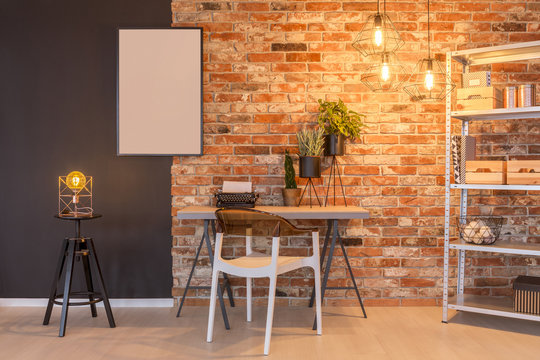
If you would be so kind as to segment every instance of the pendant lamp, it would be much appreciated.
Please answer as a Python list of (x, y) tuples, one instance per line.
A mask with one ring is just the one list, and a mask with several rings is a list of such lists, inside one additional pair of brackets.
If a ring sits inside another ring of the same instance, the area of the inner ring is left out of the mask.
[[(430, 49), (430, 24), (429, 20), (430, 8), (428, 0), (428, 57), (420, 60), (417, 64), (413, 72), (408, 81), (407, 85), (402, 89), (410, 96), (411, 100), (421, 102), (436, 102), (445, 99), (446, 95), (452, 91), (456, 86), (448, 75), (443, 64), (438, 60), (432, 57)], [(447, 89), (447, 84), (450, 87)]]
[(386, 52), (379, 55), (380, 57), (376, 63), (370, 65), (366, 71), (362, 74), (360, 79), (362, 83), (374, 92), (397, 91), (403, 83), (409, 76), (406, 70), (398, 61), (394, 53), (390, 52)]
[(393, 52), (397, 51), (404, 43), (404, 42), (390, 19), (386, 13), (386, 0), (384, 0), (384, 10), (382, 14), (380, 12), (380, 1), (378, 0), (377, 3), (377, 14), (369, 16), (367, 21), (358, 35), (352, 44), (352, 46), (364, 56), (381, 55), (384, 53)]

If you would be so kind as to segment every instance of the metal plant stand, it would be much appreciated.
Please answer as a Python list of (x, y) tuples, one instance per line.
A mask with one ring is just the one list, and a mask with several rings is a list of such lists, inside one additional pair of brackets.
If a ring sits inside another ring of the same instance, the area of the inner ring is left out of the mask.
[(298, 203), (298, 206), (300, 206), (304, 195), (306, 191), (306, 189), (308, 190), (309, 202), (310, 207), (312, 207), (312, 201), (311, 190), (313, 187), (313, 191), (317, 200), (319, 204), (319, 206), (322, 206), (320, 199), (319, 199), (314, 185), (311, 177), (308, 177), (308, 180), (304, 189), (301, 195), (300, 199)]
[(347, 204), (344, 189), (342, 182), (341, 175), (339, 168), (339, 163), (338, 163), (336, 155), (332, 155), (332, 158), (330, 170), (329, 180), (327, 185), (325, 202), (324, 206), (326, 207), (328, 203), (330, 185), (333, 179), (333, 197), (334, 201), (333, 205), (336, 205), (336, 173), (337, 173), (340, 186), (345, 206), (347, 206)]
[[(176, 317), (179, 317), (184, 304), (187, 292), (191, 289), (210, 289), (210, 286), (191, 286), (190, 283), (204, 242), (206, 245), (212, 267), (214, 258), (212, 247), (208, 230), (210, 222), (212, 228), (213, 236), (215, 242), (216, 231), (215, 220), (204, 219), (204, 232), (198, 247), (186, 285), (177, 313)], [(226, 330), (230, 329), (228, 318), (225, 308), (225, 304), (223, 298), (223, 293), (226, 289), (231, 308), (235, 306), (229, 279), (226, 273), (223, 273), (224, 279), (224, 288), (219, 284), (218, 296), (221, 310)]]
[[(92, 317), (97, 317), (96, 303), (103, 301), (109, 324), (112, 329), (116, 326), (110, 305), (108, 296), (92, 238), (85, 237), (81, 237), (80, 232), (80, 220), (87, 220), (102, 217), (98, 214), (94, 214), (83, 216), (63, 216), (57, 215), (56, 217), (60, 219), (75, 221), (76, 227), (76, 236), (72, 238), (65, 238), (62, 244), (57, 267), (52, 284), (45, 316), (42, 324), (48, 326), (54, 304), (62, 306), (59, 336), (63, 337), (65, 333), (69, 306), (76, 306), (89, 305)], [(86, 283), (87, 291), (72, 292), (71, 289), (74, 263), (76, 258), (82, 260)], [(92, 276), (92, 266), (98, 275), (96, 279), (98, 284), (102, 292), (95, 292)], [(62, 293), (58, 293), (58, 283), (65, 269), (65, 279)], [(87, 297), (88, 301), (83, 301), (71, 302), (70, 299), (76, 296), (80, 296)]]
[[(330, 243), (330, 247), (327, 261), (324, 267), (324, 273), (321, 288), (321, 302), (323, 301), (325, 292), (327, 290), (355, 290), (355, 291), (365, 319), (367, 316), (360, 293), (357, 286), (344, 245), (338, 230), (338, 219), (329, 219), (327, 222), (327, 230), (323, 247), (320, 257), (320, 266), (323, 270), (324, 261), (329, 243)], [(334, 251), (336, 245), (336, 241), (338, 241), (342, 251), (347, 267), (347, 273), (352, 281), (353, 286), (347, 287), (328, 287), (327, 284), (330, 270), (332, 263)], [(309, 304), (309, 307), (313, 307), (315, 292), (313, 288)], [(316, 323), (314, 320), (313, 329), (316, 330)], [(330, 235), (332, 232), (332, 238), (330, 242)]]

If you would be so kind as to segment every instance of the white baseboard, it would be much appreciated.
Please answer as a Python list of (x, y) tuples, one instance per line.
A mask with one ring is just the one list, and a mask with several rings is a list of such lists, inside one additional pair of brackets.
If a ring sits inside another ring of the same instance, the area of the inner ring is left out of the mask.
[[(136, 299), (110, 299), (111, 307), (173, 307), (174, 303), (174, 298), (138, 298)], [(0, 298), (0, 307), (46, 307), (49, 299), (43, 298)], [(103, 302), (95, 304), (99, 307), (103, 307)]]

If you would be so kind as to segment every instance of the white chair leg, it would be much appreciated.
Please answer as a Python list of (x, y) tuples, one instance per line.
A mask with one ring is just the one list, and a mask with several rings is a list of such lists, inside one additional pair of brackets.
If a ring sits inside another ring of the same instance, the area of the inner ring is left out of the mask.
[(319, 248), (319, 232), (312, 232), (313, 258), (313, 265), (315, 285), (316, 314), (317, 335), (322, 335), (322, 325), (321, 292), (321, 281), (320, 277), (321, 273), (320, 271)]
[(252, 278), (248, 277), (246, 279), (246, 287), (247, 301), (246, 305), (247, 311), (247, 321), (250, 322), (252, 321)]
[(268, 355), (270, 346), (271, 334), (273, 322), (273, 318), (275, 298), (276, 288), (277, 275), (275, 274), (270, 277), (270, 282), (268, 298), (268, 304), (267, 315), (265, 336), (264, 351), (264, 355)]
[(318, 264), (318, 262), (316, 262), (316, 268), (314, 268), (315, 286), (315, 292), (316, 312), (317, 334), (322, 336), (322, 321), (321, 298), (321, 289), (320, 270)]
[(215, 316), (216, 302), (218, 287), (219, 271), (215, 270), (212, 274), (212, 279), (211, 290), (209, 310), (208, 326), (207, 333), (207, 342), (212, 342), (213, 338), (214, 320)]

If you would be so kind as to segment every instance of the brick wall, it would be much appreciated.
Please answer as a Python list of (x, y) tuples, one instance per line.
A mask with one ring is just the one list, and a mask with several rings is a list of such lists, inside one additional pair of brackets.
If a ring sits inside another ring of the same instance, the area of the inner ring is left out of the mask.
[[(444, 183), (444, 104), (413, 104), (403, 92), (375, 94), (368, 91), (360, 82), (360, 75), (370, 62), (350, 46), (367, 17), (376, 10), (376, 2), (304, 1), (172, 1), (173, 26), (203, 26), (204, 33), (204, 157), (175, 157), (172, 165), (173, 265), (173, 296), (181, 296), (202, 230), (201, 222), (179, 221), (173, 217), (182, 206), (195, 204), (208, 205), (223, 180), (248, 180), (253, 182), (263, 204), (282, 204), (283, 154), (286, 149), (295, 150), (295, 131), (316, 122), (317, 99), (343, 99), (350, 108), (367, 115), (368, 126), (361, 140), (347, 143), (346, 154), (340, 158), (348, 200), (371, 211), (371, 220), (349, 221), (343, 231), (354, 272), (367, 304), (386, 305), (431, 305), (440, 303), (442, 294)], [(443, 62), (445, 51), (525, 41), (540, 40), (539, 1), (433, 1), (431, 5), (432, 49)], [(538, 194), (471, 191), (472, 211), (507, 215), (504, 232), (521, 241), (540, 242), (540, 204)], [(518, 157), (540, 158), (540, 127), (537, 120), (511, 122), (503, 121), (473, 125), (470, 132), (478, 136), (478, 152), (487, 158)], [(511, 279), (518, 274), (540, 274), (536, 260), (522, 257), (492, 256), (480, 253), (468, 259), (467, 292), (509, 294)], [(387, 10), (406, 43), (398, 53), (402, 62), (412, 68), (418, 59), (426, 55), (426, 3), (406, 1), (388, 1)], [(308, 270), (288, 274), (278, 281), (280, 303), (305, 304), (311, 282)], [(539, 62), (494, 66), (494, 82), (500, 85), (540, 81)], [(325, 304), (356, 305), (352, 292), (328, 291)], [(331, 273), (331, 285), (347, 285), (343, 258), (339, 256)], [(282, 249), (288, 254), (307, 254), (305, 239), (290, 238)], [(209, 284), (210, 272), (205, 252), (193, 281), (197, 284)], [(188, 304), (205, 304), (207, 291), (192, 291)], [(255, 301), (264, 301), (266, 281), (256, 280)], [(244, 282), (234, 281), (236, 296), (245, 295)], [(233, 245), (227, 248), (229, 256), (241, 250)], [(324, 173), (329, 171), (327, 161)]]

